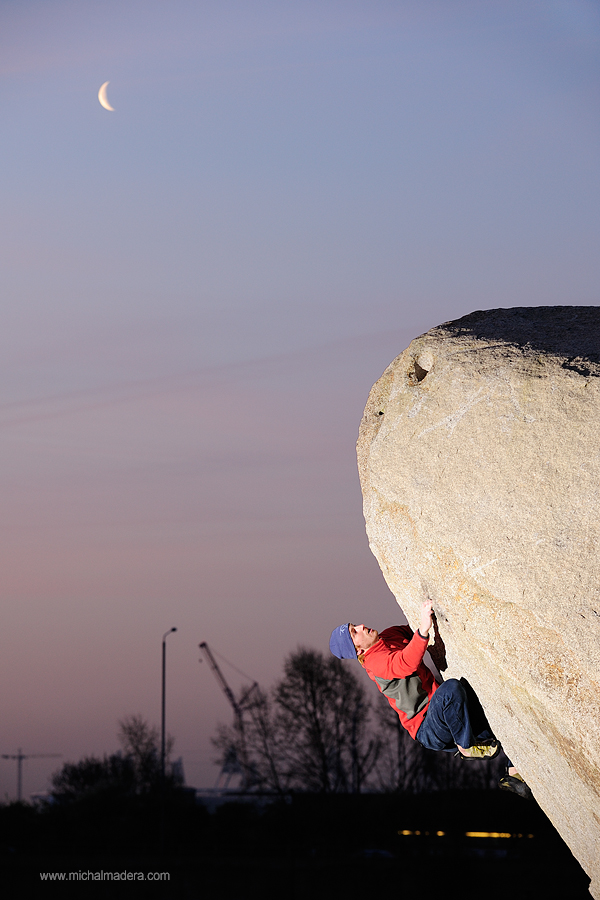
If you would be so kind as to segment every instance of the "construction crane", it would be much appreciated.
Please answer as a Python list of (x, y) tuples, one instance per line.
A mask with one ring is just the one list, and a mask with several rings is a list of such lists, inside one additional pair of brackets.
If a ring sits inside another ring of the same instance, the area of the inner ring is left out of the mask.
[(35, 758), (59, 758), (62, 754), (23, 754), (21, 748), (19, 748), (16, 754), (0, 754), (3, 759), (17, 760), (17, 802), (22, 802), (22, 764), (24, 760)]
[(244, 711), (251, 705), (252, 695), (259, 685), (256, 681), (242, 693), (239, 699), (236, 698), (206, 642), (202, 642), (198, 646), (204, 654), (220, 686), (233, 709), (237, 730), (240, 736), (240, 759), (233, 745), (228, 751), (218, 780), (220, 780), (222, 774), (226, 773), (228, 777), (225, 786), (227, 788), (231, 776), (237, 772), (241, 772), (242, 780), (242, 789), (246, 789), (248, 782), (249, 766), (246, 747), (244, 725)]

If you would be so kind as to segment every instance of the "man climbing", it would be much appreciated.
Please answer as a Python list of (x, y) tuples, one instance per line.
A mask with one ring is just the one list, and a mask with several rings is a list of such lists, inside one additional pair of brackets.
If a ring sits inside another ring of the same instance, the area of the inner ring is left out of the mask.
[[(419, 628), (414, 634), (409, 625), (389, 627), (380, 633), (363, 625), (345, 624), (333, 629), (330, 640), (330, 651), (340, 659), (358, 659), (370, 678), (375, 682), (399, 716), (401, 723), (411, 736), (428, 749), (456, 752), (462, 759), (493, 759), (501, 752), (501, 746), (494, 736), (476, 694), (466, 681), (451, 679), (438, 684), (433, 674), (423, 661), (433, 620), (432, 600), (427, 600), (422, 604)], [(500, 781), (500, 787), (526, 797), (532, 796), (530, 790), (510, 762), (507, 771)]]

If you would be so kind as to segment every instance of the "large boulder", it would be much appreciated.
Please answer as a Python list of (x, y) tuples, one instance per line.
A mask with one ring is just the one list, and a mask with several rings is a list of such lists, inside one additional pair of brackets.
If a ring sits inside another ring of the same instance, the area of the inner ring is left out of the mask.
[(591, 878), (591, 894), (600, 899), (600, 381), (600, 307), (542, 307), (481, 311), (442, 325), (417, 338), (386, 370), (371, 391), (360, 429), (358, 454), (368, 538), (387, 582), (408, 619), (415, 628), (422, 599), (433, 598), (446, 663), (439, 657), (445, 677), (466, 676), (478, 692), (497, 736), (542, 807)]

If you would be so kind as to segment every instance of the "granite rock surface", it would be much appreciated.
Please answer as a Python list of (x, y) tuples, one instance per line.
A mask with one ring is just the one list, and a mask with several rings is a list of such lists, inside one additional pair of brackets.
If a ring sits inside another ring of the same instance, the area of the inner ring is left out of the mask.
[(497, 736), (545, 811), (590, 877), (593, 897), (600, 897), (600, 307), (541, 307), (481, 311), (439, 326), (416, 339), (386, 370), (371, 392), (360, 428), (358, 455), (369, 543), (400, 606), (415, 629), (422, 599), (433, 597), (442, 649), (444, 678), (466, 676), (478, 693)]

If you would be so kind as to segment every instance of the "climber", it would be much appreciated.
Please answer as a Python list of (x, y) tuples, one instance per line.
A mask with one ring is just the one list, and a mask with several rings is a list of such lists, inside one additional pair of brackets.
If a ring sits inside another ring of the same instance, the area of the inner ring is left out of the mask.
[[(455, 752), (462, 760), (492, 759), (498, 756), (502, 748), (494, 736), (475, 692), (465, 680), (449, 679), (438, 684), (433, 674), (423, 661), (433, 620), (433, 605), (430, 599), (422, 604), (419, 628), (414, 634), (408, 625), (391, 627), (380, 633), (363, 625), (343, 624), (333, 630), (330, 640), (330, 651), (340, 659), (357, 659), (397, 713), (403, 726), (411, 736), (428, 749)], [(500, 783), (500, 787), (526, 797), (532, 796), (530, 790), (509, 760), (508, 768)]]

